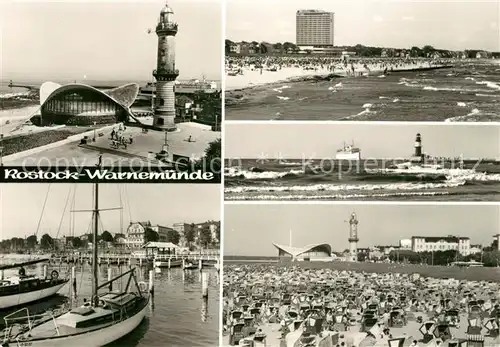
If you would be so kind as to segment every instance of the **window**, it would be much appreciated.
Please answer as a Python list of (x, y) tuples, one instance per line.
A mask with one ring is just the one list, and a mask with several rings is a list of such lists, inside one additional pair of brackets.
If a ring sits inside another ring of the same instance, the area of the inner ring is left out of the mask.
[(160, 106), (164, 106), (165, 104), (165, 99), (161, 98), (160, 101)]
[(157, 121), (157, 125), (164, 125), (164, 119), (162, 118), (158, 118)]

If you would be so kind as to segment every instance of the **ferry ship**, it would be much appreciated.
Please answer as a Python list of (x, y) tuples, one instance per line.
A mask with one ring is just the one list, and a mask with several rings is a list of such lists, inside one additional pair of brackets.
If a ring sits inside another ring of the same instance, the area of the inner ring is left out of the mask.
[[(198, 91), (202, 91), (206, 93), (211, 93), (217, 91), (219, 88), (217, 82), (213, 81), (199, 80), (190, 80), (188, 81), (176, 81), (175, 88), (176, 93), (183, 94), (192, 94)], [(150, 94), (154, 92), (156, 83), (152, 82), (148, 82), (145, 87), (140, 87), (140, 93), (146, 94)]]
[(354, 147), (354, 144), (348, 145), (347, 146), (345, 142), (344, 145), (342, 149), (337, 150), (336, 156), (335, 159), (338, 160), (361, 160), (361, 153), (360, 148)]

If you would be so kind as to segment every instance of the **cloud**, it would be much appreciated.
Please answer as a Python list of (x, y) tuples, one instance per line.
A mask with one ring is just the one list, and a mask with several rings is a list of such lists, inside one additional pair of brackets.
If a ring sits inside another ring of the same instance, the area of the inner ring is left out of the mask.
[(376, 14), (373, 18), (373, 22), (374, 21), (379, 23), (384, 21), (384, 20), (381, 16), (377, 15)]
[(496, 29), (498, 25), (497, 24), (496, 22), (491, 22), (490, 25), (491, 30), (492, 29)]
[(415, 19), (414, 17), (410, 16), (403, 16), (402, 19), (402, 21), (414, 21)]

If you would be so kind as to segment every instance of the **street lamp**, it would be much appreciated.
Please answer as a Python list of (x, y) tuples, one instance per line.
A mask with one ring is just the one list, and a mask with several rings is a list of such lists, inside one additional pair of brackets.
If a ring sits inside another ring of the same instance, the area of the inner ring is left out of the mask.
[(94, 131), (93, 142), (97, 141), (96, 140), (96, 122), (95, 121), (93, 122), (94, 126)]

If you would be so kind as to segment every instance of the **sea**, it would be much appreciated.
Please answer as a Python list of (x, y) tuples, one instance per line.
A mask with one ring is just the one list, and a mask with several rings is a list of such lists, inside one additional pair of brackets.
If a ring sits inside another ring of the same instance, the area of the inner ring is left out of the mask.
[(225, 200), (240, 200), (309, 201), (316, 200), (331, 201), (335, 200), (402, 201), (410, 199), (416, 201), (500, 201), (500, 163), (493, 161), (468, 161), (455, 163), (446, 161), (439, 163), (444, 169), (417, 174), (405, 174), (380, 172), (380, 169), (388, 168), (395, 163), (391, 160), (371, 160), (355, 162), (331, 160), (277, 160), (244, 159), (236, 161), (226, 160), (225, 173)]
[(491, 122), (500, 121), (500, 60), (482, 60), (472, 63), (460, 63), (454, 67), (426, 71), (390, 72), (385, 75), (376, 75), (356, 77), (336, 77), (326, 80), (305, 80), (297, 82), (283, 82), (264, 85), (226, 92), (226, 120), (295, 120), (406, 121)]
[[(119, 340), (106, 346), (111, 347), (198, 346), (202, 347), (219, 346), (219, 291), (220, 285), (218, 272), (214, 269), (204, 269), (209, 275), (209, 293), (208, 300), (202, 299), (201, 282), (201, 274), (198, 270), (184, 271), (177, 268), (168, 270), (163, 268), (161, 274), (155, 273), (154, 294), (146, 317), (136, 330)], [(91, 295), (91, 266), (87, 264), (75, 266), (76, 274), (76, 284), (77, 299), (72, 299), (73, 305), (81, 305), (84, 298), (88, 299)], [(54, 307), (61, 307), (64, 303), (68, 303), (71, 297), (70, 285), (68, 284), (61, 289), (57, 295), (47, 299), (27, 306), (31, 314), (41, 314)], [(58, 271), (60, 277), (70, 276), (72, 264), (55, 265), (51, 264), (48, 269), (49, 274), (54, 269)], [(43, 275), (43, 265), (39, 264), (25, 267), (27, 274)], [(148, 268), (144, 266), (138, 269), (138, 281), (148, 282)], [(25, 258), (3, 256), (1, 263), (6, 264), (28, 260)], [(100, 265), (99, 269), (100, 283), (107, 282), (107, 265)], [(125, 266), (120, 267), (111, 265), (113, 276), (117, 276), (129, 269)], [(4, 325), (3, 317), (7, 314), (13, 312), (18, 308), (0, 313), (0, 323)], [(17, 269), (5, 270), (5, 277), (17, 274)], [(125, 287), (128, 276), (124, 276), (123, 280), (115, 285)]]

